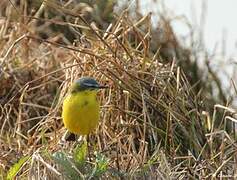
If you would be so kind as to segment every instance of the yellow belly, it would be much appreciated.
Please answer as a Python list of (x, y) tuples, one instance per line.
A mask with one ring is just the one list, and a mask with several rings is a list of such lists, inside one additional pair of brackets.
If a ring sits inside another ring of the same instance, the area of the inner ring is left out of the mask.
[(93, 131), (97, 126), (98, 125), (99, 115), (99, 104), (96, 99), (96, 91), (82, 91), (84, 92), (80, 92), (68, 95), (65, 99), (63, 103), (63, 105), (62, 116), (65, 127), (71, 132), (80, 135), (86, 135)]

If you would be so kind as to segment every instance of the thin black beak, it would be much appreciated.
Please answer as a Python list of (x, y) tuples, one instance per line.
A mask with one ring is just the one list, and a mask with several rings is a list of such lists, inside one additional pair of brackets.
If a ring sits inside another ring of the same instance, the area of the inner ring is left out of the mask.
[(100, 85), (96, 87), (99, 89), (105, 89), (110, 87), (108, 86)]

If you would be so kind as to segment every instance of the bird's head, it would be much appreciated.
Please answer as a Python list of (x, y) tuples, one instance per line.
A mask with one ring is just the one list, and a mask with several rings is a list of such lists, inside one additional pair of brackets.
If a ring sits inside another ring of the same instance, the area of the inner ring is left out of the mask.
[(107, 86), (100, 85), (96, 80), (90, 77), (83, 77), (79, 79), (74, 82), (71, 87), (70, 90), (71, 93), (75, 93), (85, 91), (96, 90), (104, 88), (107, 88)]

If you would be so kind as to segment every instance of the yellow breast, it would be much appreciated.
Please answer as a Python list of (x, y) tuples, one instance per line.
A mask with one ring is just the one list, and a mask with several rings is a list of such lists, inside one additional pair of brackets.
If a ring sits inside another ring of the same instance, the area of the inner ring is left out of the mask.
[(80, 135), (86, 135), (88, 134), (95, 129), (98, 124), (99, 116), (99, 104), (96, 98), (96, 91), (84, 91), (80, 92), (74, 93), (68, 95), (65, 99), (63, 103), (63, 105), (62, 116), (65, 127), (71, 132)]

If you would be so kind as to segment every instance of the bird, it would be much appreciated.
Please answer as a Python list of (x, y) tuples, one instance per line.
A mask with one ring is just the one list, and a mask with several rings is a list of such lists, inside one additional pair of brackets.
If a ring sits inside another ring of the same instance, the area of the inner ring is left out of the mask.
[(99, 89), (103, 89), (108, 87), (106, 86), (100, 85), (94, 78), (90, 77), (81, 77), (81, 78), (77, 80), (73, 83), (69, 89), (69, 92), (65, 98), (63, 102), (62, 111), (62, 117), (64, 125), (69, 132), (74, 134), (77, 135), (87, 135), (94, 131), (98, 125), (100, 113), (100, 107), (99, 103), (97, 99), (97, 93)]

